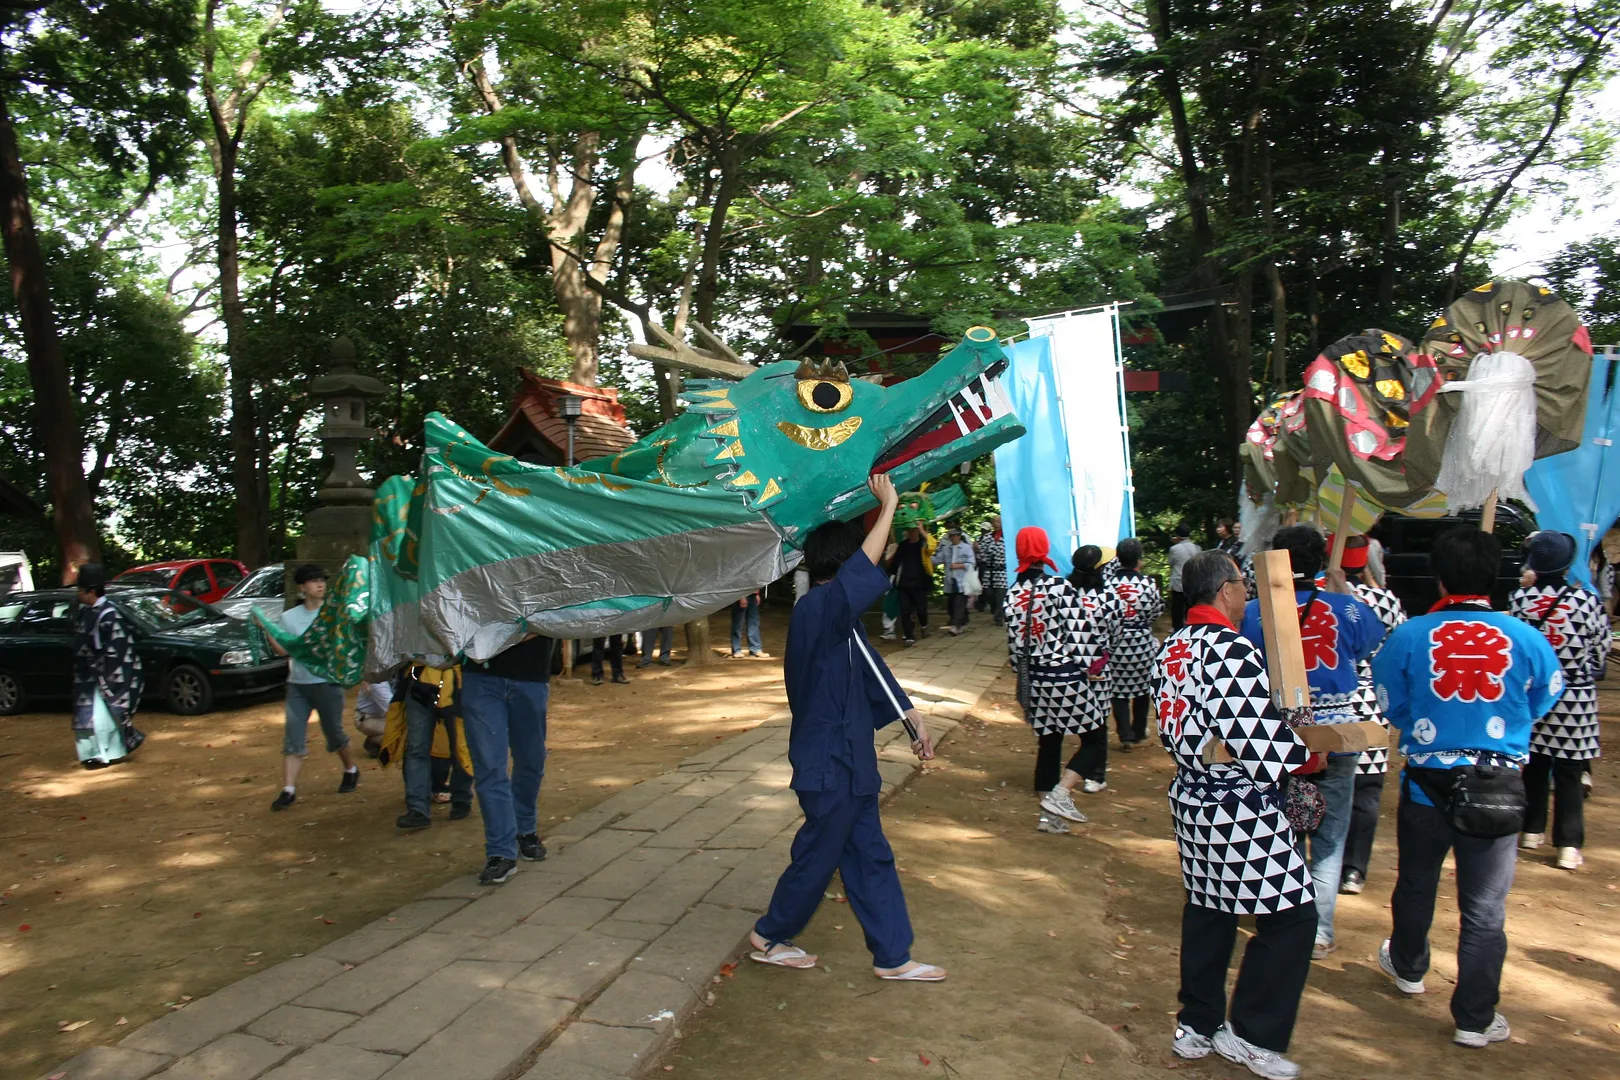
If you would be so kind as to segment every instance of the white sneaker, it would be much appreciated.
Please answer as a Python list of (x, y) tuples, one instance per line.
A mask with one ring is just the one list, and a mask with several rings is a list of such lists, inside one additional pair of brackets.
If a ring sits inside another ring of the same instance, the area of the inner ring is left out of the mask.
[(1084, 823), (1088, 820), (1085, 815), (1076, 808), (1069, 791), (1060, 786), (1054, 788), (1042, 796), (1040, 805), (1047, 813), (1075, 822)]
[(1585, 861), (1580, 849), (1575, 847), (1559, 847), (1557, 851), (1556, 866), (1562, 869), (1575, 870), (1581, 867)]
[(881, 633), (880, 638), (883, 640), (892, 641), (896, 640), (897, 634), (892, 631)]
[(1043, 813), (1039, 818), (1036, 831), (1053, 834), (1066, 834), (1070, 832), (1069, 824), (1060, 818)]
[(1191, 1060), (1200, 1059), (1207, 1056), (1213, 1048), (1212, 1039), (1187, 1028), (1176, 1026), (1174, 1033), (1172, 1050), (1179, 1057)]
[(1082, 784), (1083, 791), (1088, 794), (1094, 794), (1099, 793), (1107, 789), (1107, 785), (1106, 781), (1098, 781), (1087, 779)]
[(1215, 1034), (1211, 1041), (1214, 1050), (1229, 1061), (1247, 1067), (1251, 1072), (1268, 1080), (1295, 1080), (1301, 1072), (1298, 1064), (1286, 1058), (1279, 1052), (1259, 1047), (1237, 1036), (1227, 1026), (1222, 1026)]
[(1423, 980), (1405, 980), (1397, 974), (1392, 962), (1389, 939), (1385, 939), (1380, 946), (1378, 961), (1380, 968), (1394, 980), (1397, 987), (1400, 991), (1409, 995), (1425, 994), (1426, 988)]
[(1473, 1048), (1483, 1048), (1492, 1043), (1506, 1041), (1511, 1036), (1511, 1030), (1505, 1017), (1497, 1012), (1491, 1024), (1482, 1032), (1467, 1031), (1461, 1028), (1455, 1029), (1453, 1041), (1458, 1045)]
[(1545, 840), (1545, 833), (1521, 833), (1518, 846), (1522, 850), (1534, 850), (1542, 846)]

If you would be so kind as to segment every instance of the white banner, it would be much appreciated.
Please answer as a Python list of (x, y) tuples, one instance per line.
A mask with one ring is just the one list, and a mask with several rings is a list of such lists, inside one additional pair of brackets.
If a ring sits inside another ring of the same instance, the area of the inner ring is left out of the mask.
[[(1049, 335), (1073, 495), (1074, 534), (1067, 539), (1069, 552), (1088, 543), (1112, 550), (1123, 537), (1134, 535), (1134, 507), (1129, 460), (1128, 433), (1124, 414), (1123, 371), (1118, 332), (1118, 307), (1111, 305), (1104, 309), (1029, 321), (1031, 335)], [(1053, 535), (1054, 547), (1065, 542)]]

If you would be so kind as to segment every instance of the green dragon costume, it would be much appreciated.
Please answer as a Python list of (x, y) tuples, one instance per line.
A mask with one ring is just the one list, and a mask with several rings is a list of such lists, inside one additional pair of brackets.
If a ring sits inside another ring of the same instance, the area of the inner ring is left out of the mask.
[(683, 393), (687, 411), (616, 455), (588, 460), (571, 469), (532, 465), (492, 451), (439, 413), (427, 417), (424, 451), (415, 477), (393, 476), (378, 489), (369, 558), (351, 557), (323, 616), (299, 639), (261, 621), (262, 630), (319, 673), (343, 684), (386, 674), (411, 658), (442, 664), (455, 657), (486, 660), (531, 631), (560, 637), (591, 637), (698, 619), (777, 579), (797, 565), (801, 539), (820, 523), (857, 517), (875, 506), (865, 484), (872, 471), (885, 472), (906, 491), (1025, 433), (996, 382), (1007, 363), (993, 330), (978, 326), (925, 373), (891, 387), (850, 378), (842, 365), (776, 361), (737, 381), (688, 381)]

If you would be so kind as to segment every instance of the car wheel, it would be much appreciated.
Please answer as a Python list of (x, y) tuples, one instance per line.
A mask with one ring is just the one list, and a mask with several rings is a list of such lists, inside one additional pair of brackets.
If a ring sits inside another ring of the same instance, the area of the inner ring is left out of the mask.
[(10, 715), (22, 712), (26, 705), (26, 696), (18, 679), (10, 673), (0, 671), (0, 715)]
[(169, 711), (181, 715), (195, 715), (207, 712), (213, 705), (214, 693), (205, 671), (191, 665), (180, 665), (171, 670), (165, 680), (164, 695)]

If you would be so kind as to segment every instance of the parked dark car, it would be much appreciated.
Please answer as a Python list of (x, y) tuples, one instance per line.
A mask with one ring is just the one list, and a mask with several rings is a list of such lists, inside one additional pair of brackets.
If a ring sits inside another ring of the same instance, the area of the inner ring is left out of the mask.
[(252, 608), (257, 607), (272, 613), (280, 612), (285, 606), (287, 574), (285, 564), (275, 563), (257, 569), (232, 587), (220, 600), (210, 602), (213, 608), (233, 618), (245, 620), (250, 617)]
[[(266, 691), (283, 685), (287, 675), (287, 660), (279, 657), (256, 664), (245, 624), (225, 617), (182, 591), (118, 586), (108, 590), (108, 599), (127, 616), (134, 630), (145, 676), (143, 702), (162, 701), (172, 713), (194, 715), (210, 711), (217, 699)], [(39, 703), (71, 700), (75, 615), (79, 605), (75, 589), (54, 589), (0, 596), (0, 714), (13, 714)]]
[[(1439, 594), (1429, 556), (1430, 546), (1440, 534), (1459, 525), (1480, 526), (1481, 512), (1475, 509), (1455, 516), (1432, 519), (1409, 518), (1387, 513), (1369, 534), (1384, 544), (1388, 588), (1401, 600), (1409, 617), (1424, 614), (1439, 600)], [(1522, 546), (1537, 525), (1529, 511), (1507, 503), (1498, 506), (1494, 530), (1502, 545), (1503, 554), (1496, 586), (1492, 592), (1492, 605), (1499, 610), (1505, 610), (1509, 594), (1517, 588), (1522, 566)]]

